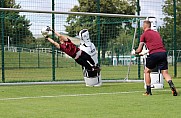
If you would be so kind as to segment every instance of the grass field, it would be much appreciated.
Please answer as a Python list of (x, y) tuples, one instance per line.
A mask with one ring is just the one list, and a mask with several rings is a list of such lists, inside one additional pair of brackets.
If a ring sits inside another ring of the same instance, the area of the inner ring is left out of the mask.
[[(52, 79), (52, 69), (50, 68), (14, 68), (10, 69), (6, 69), (5, 72), (6, 82), (17, 82), (34, 81), (51, 81)], [(81, 72), (81, 67), (70, 67), (68, 68), (64, 67), (66, 68), (56, 68), (56, 80), (58, 81), (77, 80), (83, 80), (82, 71)], [(111, 66), (102, 66), (101, 69), (102, 78), (105, 79), (123, 79), (126, 77), (127, 71), (128, 66), (115, 66), (117, 67)], [(129, 78), (132, 79), (137, 79), (138, 77), (137, 65), (133, 66), (131, 66), (131, 69)], [(170, 66), (169, 68), (169, 72), (172, 77), (173, 75), (173, 66)], [(178, 77), (181, 77), (181, 73), (179, 73), (179, 70), (181, 70), (181, 66), (179, 66), (178, 69)], [(143, 78), (143, 66), (141, 69), (141, 78)], [(0, 72), (1, 73), (1, 69)], [(1, 78), (1, 75), (0, 76)]]
[[(180, 118), (181, 116), (180, 105), (181, 107), (181, 96), (172, 96), (171, 92), (167, 84), (165, 82), (165, 88), (160, 90), (153, 90), (153, 96), (144, 96), (141, 94), (145, 91), (143, 88), (143, 83), (103, 83), (103, 86), (99, 87), (87, 87), (83, 84), (72, 84), (50, 85), (42, 85), (20, 86), (0, 86), (0, 110), (1, 118), (170, 118)], [(181, 79), (174, 79), (175, 84), (178, 90), (181, 90)]]
[[(19, 52), (13, 52), (5, 51), (5, 78), (6, 82), (12, 82), (43, 81), (52, 81), (52, 61), (51, 57), (52, 57), (51, 53), (39, 53)], [(64, 58), (60, 55), (55, 57), (55, 67), (55, 77), (57, 81), (78, 80), (83, 80), (81, 68), (78, 64), (76, 64), (74, 60), (70, 58)], [(101, 65), (102, 80), (103, 79), (123, 79), (125, 78), (127, 74), (128, 66), (123, 66), (121, 65), (117, 66), (113, 66)], [(138, 79), (138, 66), (136, 65), (131, 65), (129, 79)], [(178, 77), (181, 77), (181, 73), (179, 73), (180, 69), (181, 71), (181, 66), (179, 62), (177, 67), (178, 71)], [(173, 66), (169, 66), (169, 72), (172, 76), (174, 75), (173, 70)], [(141, 76), (140, 74), (142, 80), (143, 78), (143, 65), (141, 65)], [(0, 69), (0, 73), (1, 73), (2, 73), (2, 69)], [(0, 74), (0, 78), (2, 78), (1, 74)], [(1, 66), (1, 62), (0, 60), (0, 64)], [(0, 58), (1, 60), (1, 55)]]
[[(87, 87), (83, 84), (71, 84), (49, 85), (4, 86), (0, 86), (0, 118), (146, 118), (165, 118), (169, 117), (176, 118), (180, 118), (181, 116), (180, 108), (181, 104), (181, 97), (179, 96), (176, 97), (172, 95), (167, 83), (165, 83), (165, 88), (161, 90), (153, 90), (153, 96), (142, 96), (142, 94), (145, 90), (143, 88), (143, 83), (103, 83), (103, 86), (99, 87)], [(22, 53), (19, 55), (18, 53), (6, 52), (5, 59), (5, 74), (6, 82), (40, 81), (52, 81), (51, 54), (40, 54), (39, 62), (38, 59), (37, 54)], [(80, 66), (76, 66), (73, 59), (65, 58), (60, 58), (56, 61), (56, 65), (60, 66), (56, 70), (56, 80), (83, 80), (82, 74)], [(108, 66), (102, 65), (101, 68), (102, 69), (101, 73), (103, 79), (125, 79), (127, 72), (127, 66)], [(177, 89), (181, 91), (181, 73), (179, 73), (181, 69), (181, 65), (178, 65), (178, 78), (174, 79), (175, 84)], [(138, 70), (136, 65), (131, 65), (130, 78), (137, 78)], [(173, 66), (169, 66), (169, 72), (173, 77)], [(141, 66), (141, 72), (143, 72), (143, 66)], [(141, 78), (143, 78), (143, 73), (141, 73)]]
[[(10, 52), (6, 51), (5, 54), (5, 78), (6, 82), (14, 82), (35, 81), (51, 81), (52, 79), (52, 67), (51, 69), (52, 64), (51, 53), (39, 53), (41, 54), (36, 53), (20, 52), (22, 53), (16, 52)], [(83, 80), (81, 68), (78, 64), (76, 64), (74, 60), (70, 58), (62, 58), (59, 54), (58, 58), (56, 57), (55, 63), (56, 71), (56, 80), (60, 81), (65, 80), (63, 81), (72, 80)], [(123, 79), (126, 77), (127, 71), (128, 66), (109, 66), (101, 65), (102, 73), (102, 78), (105, 79)], [(131, 68), (130, 78), (138, 79), (137, 78), (137, 65), (133, 65)], [(143, 75), (140, 76), (143, 78)], [(0, 72), (1, 74), (1, 69)]]

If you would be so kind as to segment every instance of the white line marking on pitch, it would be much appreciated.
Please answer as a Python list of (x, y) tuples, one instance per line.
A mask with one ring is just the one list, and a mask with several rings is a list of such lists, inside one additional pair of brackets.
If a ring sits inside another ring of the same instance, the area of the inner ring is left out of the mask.
[[(86, 96), (91, 96), (104, 95), (108, 95), (119, 94), (123, 94), (136, 93), (140, 93), (145, 91), (130, 91), (128, 92), (119, 92), (105, 93), (99, 93), (85, 94), (69, 94), (65, 95), (67, 94), (63, 95), (51, 96), (42, 96), (28, 97), (23, 97), (9, 98), (1, 98), (0, 101), (12, 100), (16, 100), (31, 99), (46, 98), (50, 98), (65, 97), (71, 97)], [(171, 91), (169, 90), (154, 90), (157, 91)]]

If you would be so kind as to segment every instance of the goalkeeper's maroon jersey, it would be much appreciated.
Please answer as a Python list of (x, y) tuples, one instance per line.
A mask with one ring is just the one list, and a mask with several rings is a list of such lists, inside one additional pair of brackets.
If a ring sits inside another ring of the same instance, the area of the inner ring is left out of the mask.
[(142, 42), (146, 43), (146, 45), (149, 50), (149, 54), (151, 54), (159, 52), (166, 52), (166, 50), (163, 44), (162, 39), (159, 33), (150, 29), (146, 31), (145, 31), (142, 35), (140, 39), (140, 42)]
[(76, 54), (80, 49), (76, 47), (76, 45), (72, 43), (70, 39), (67, 40), (69, 41), (64, 41), (64, 43), (62, 44), (60, 44), (60, 50), (64, 52), (68, 55), (73, 58), (75, 58)]

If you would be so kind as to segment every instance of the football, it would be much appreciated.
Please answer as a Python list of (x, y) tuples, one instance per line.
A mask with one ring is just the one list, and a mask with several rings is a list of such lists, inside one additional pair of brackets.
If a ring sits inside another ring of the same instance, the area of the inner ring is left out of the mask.
[(48, 32), (47, 27), (43, 27), (41, 30), (42, 35), (48, 35), (49, 31)]

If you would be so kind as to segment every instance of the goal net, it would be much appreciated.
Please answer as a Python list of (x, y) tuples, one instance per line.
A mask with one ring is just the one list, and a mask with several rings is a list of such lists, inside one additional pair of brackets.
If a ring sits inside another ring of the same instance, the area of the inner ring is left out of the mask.
[[(141, 59), (130, 54), (132, 47), (134, 41), (135, 46), (138, 45), (138, 40), (139, 34), (135, 31), (137, 23), (135, 23), (146, 17), (141, 16), (131, 15), (112, 14), (106, 13), (78, 12), (62, 11), (57, 9), (53, 10), (49, 8), (41, 10), (28, 9), (6, 8), (0, 8), (1, 14), (1, 51), (1, 68), (2, 66), (1, 73), (4, 73), (0, 76), (7, 82), (37, 82), (44, 81), (42, 82), (53, 81), (64, 81), (68, 82), (77, 81), (83, 81), (82, 67), (71, 58), (63, 52), (57, 49), (44, 39), (44, 38), (41, 34), (42, 27), (49, 26), (61, 34), (70, 38), (71, 41), (78, 46), (80, 45), (80, 40), (78, 34), (81, 29), (88, 29), (90, 34), (90, 39), (95, 45), (98, 52), (98, 59), (101, 66), (101, 70), (102, 80), (108, 80), (114, 82), (126, 79), (129, 70), (129, 76), (128, 80), (139, 80), (141, 77), (143, 80), (143, 68), (141, 64), (143, 63)], [(50, 34), (52, 38), (56, 41), (58, 41), (56, 36)], [(76, 5), (72, 10), (76, 9)], [(128, 66), (130, 68), (128, 71)]]

